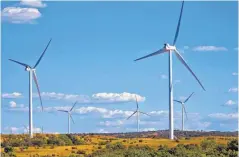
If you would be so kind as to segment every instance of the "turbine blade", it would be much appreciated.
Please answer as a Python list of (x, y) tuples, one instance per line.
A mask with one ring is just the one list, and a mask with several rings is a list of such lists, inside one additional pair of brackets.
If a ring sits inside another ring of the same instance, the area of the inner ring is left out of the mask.
[(138, 103), (136, 95), (135, 96), (137, 108), (138, 110), (139, 106), (138, 108)]
[(183, 103), (182, 105), (184, 109), (184, 112), (186, 116), (187, 121), (188, 119), (188, 118), (185, 106)]
[(36, 74), (36, 72), (34, 69), (33, 74), (34, 82), (35, 82), (37, 89), (40, 100), (42, 110), (43, 112), (43, 108), (41, 96), (39, 87)]
[(174, 39), (173, 45), (175, 45), (178, 37), (180, 27), (181, 21), (183, 10), (184, 5), (184, 1), (182, 1), (182, 4), (179, 18), (177, 27)]
[(18, 61), (10, 59), (9, 60), (11, 61), (21, 65), (25, 67), (29, 67), (27, 66), (31, 67), (30, 66), (24, 63), (22, 63)]
[(137, 111), (136, 111), (128, 117), (127, 120), (131, 118)]
[(73, 123), (74, 125), (75, 123), (71, 114), (70, 113), (70, 117)]
[(24, 127), (27, 131), (27, 133), (29, 129), (28, 129), (26, 125), (24, 125)]
[(190, 96), (183, 102), (186, 103), (194, 93), (193, 91)]
[(182, 103), (181, 101), (175, 100), (174, 99), (175, 102)]
[(150, 116), (149, 114), (139, 111), (141, 113), (145, 115)]
[(50, 44), (52, 39), (51, 38), (47, 45), (45, 49), (40, 57), (36, 63), (34, 67), (35, 68), (36, 68), (38, 64), (39, 64), (47, 49)]
[(68, 113), (68, 111), (64, 110), (58, 110), (56, 111), (64, 112)]
[(191, 73), (200, 85), (203, 89), (205, 91), (206, 91), (199, 79), (197, 77), (187, 64), (186, 62), (177, 50), (175, 48), (175, 53), (177, 57), (181, 62)]
[(164, 49), (161, 49), (155, 52), (145, 56), (137, 59), (133, 61), (136, 61), (146, 58), (156, 55), (166, 52)]
[(77, 103), (77, 101), (76, 101), (70, 110), (71, 112)]

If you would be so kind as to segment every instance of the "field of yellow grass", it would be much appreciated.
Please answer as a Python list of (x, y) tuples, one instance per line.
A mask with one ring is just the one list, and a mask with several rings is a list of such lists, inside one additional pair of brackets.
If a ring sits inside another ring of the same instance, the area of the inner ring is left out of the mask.
[(20, 148), (14, 148), (15, 154), (16, 152), (17, 157), (23, 157), (36, 155), (37, 157), (37, 154), (41, 156), (45, 155), (54, 156), (62, 156), (60, 157), (68, 156), (73, 153), (75, 153), (79, 150), (83, 150), (88, 154), (92, 153), (94, 151), (104, 148), (105, 146), (104, 142), (109, 141), (112, 143), (120, 142), (127, 147), (130, 146), (146, 146), (146, 145), (155, 149), (156, 149), (161, 145), (166, 145), (169, 147), (173, 147), (177, 145), (178, 144), (199, 144), (205, 139), (209, 139), (207, 138), (213, 139), (219, 144), (227, 144), (227, 142), (235, 137), (212, 136), (202, 137), (193, 137), (188, 140), (186, 139), (181, 139), (178, 141), (172, 141), (168, 139), (158, 138), (127, 138), (118, 138), (107, 136), (100, 136), (94, 135), (96, 136), (89, 136), (90, 139), (91, 137), (91, 144), (84, 145), (70, 146), (48, 146), (36, 148), (34, 147), (30, 147), (27, 149), (22, 151)]

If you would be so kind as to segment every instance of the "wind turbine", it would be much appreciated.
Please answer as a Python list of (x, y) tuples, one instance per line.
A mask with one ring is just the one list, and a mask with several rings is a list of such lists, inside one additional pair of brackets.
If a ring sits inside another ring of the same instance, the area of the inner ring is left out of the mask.
[(25, 125), (22, 126), (25, 128), (24, 133), (25, 131), (26, 129), (26, 133), (29, 133), (29, 128)]
[(164, 53), (168, 53), (169, 55), (169, 128), (170, 132), (169, 134), (169, 138), (173, 140), (174, 136), (174, 131), (173, 112), (173, 95), (172, 70), (172, 53), (174, 52), (176, 56), (180, 61), (190, 72), (194, 77), (203, 89), (204, 91), (205, 89), (202, 84), (191, 69), (190, 68), (177, 49), (175, 45), (179, 34), (179, 30), (182, 16), (184, 4), (184, 0), (182, 3), (180, 14), (176, 31), (173, 43), (173, 45), (171, 45), (167, 43), (164, 44), (163, 48), (155, 52), (135, 60), (133, 61), (137, 61), (143, 59), (160, 54)]
[(40, 100), (41, 106), (43, 111), (42, 101), (39, 87), (36, 74), (36, 68), (42, 59), (42, 58), (44, 55), (48, 47), (51, 42), (51, 38), (47, 45), (42, 54), (34, 66), (32, 68), (30, 65), (11, 59), (9, 59), (9, 60), (18, 64), (25, 67), (25, 71), (28, 71), (29, 73), (29, 134), (30, 138), (33, 138), (33, 123), (32, 106), (32, 76), (33, 76), (35, 84), (36, 84), (37, 89)]
[(133, 115), (137, 113), (137, 132), (139, 132), (139, 119), (140, 113), (148, 116), (151, 116), (146, 113), (139, 111), (139, 107), (137, 99), (137, 98), (135, 95), (136, 103), (137, 107), (135, 112), (132, 113), (127, 119), (127, 120), (131, 118)]
[(182, 106), (182, 131), (184, 131), (184, 112), (185, 114), (187, 119), (188, 119), (186, 110), (185, 105), (185, 104), (191, 97), (194, 93), (194, 92), (188, 97), (187, 97), (185, 101), (173, 100), (176, 102), (180, 103)]
[(74, 125), (74, 121), (72, 117), (71, 113), (77, 102), (76, 101), (70, 110), (59, 110), (57, 111), (68, 113), (68, 134), (70, 134), (70, 119), (71, 119)]

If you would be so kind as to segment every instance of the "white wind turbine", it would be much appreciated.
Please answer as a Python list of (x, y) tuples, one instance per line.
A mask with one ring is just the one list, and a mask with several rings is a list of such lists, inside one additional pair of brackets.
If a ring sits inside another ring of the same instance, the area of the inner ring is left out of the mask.
[(24, 129), (25, 127), (24, 132), (29, 133), (29, 127), (28, 127), (25, 125), (23, 125)]
[(25, 71), (28, 71), (29, 73), (29, 135), (31, 139), (33, 136), (33, 123), (32, 106), (32, 77), (33, 75), (34, 81), (35, 82), (38, 92), (38, 94), (39, 96), (42, 109), (43, 110), (42, 102), (41, 97), (40, 91), (37, 79), (36, 72), (36, 68), (40, 62), (46, 51), (48, 47), (51, 42), (51, 38), (47, 45), (45, 49), (40, 57), (34, 66), (35, 67), (31, 67), (30, 65), (23, 63), (20, 62), (15, 60), (9, 59), (9, 60), (18, 64), (25, 67)]
[(58, 110), (58, 111), (67, 113), (68, 115), (68, 134), (70, 134), (70, 118), (72, 121), (74, 125), (74, 121), (72, 117), (71, 113), (73, 109), (77, 103), (76, 101), (70, 110)]
[(187, 119), (188, 119), (186, 110), (185, 105), (185, 104), (191, 97), (194, 93), (194, 91), (190, 96), (185, 99), (185, 101), (175, 100), (173, 101), (180, 103), (182, 107), (182, 131), (184, 131), (184, 112), (185, 114)]
[(170, 132), (169, 133), (169, 137), (170, 139), (174, 139), (174, 130), (173, 113), (173, 95), (172, 70), (172, 53), (174, 52), (176, 56), (180, 61), (190, 72), (194, 77), (203, 89), (204, 91), (205, 89), (202, 84), (199, 80), (194, 73), (187, 64), (186, 62), (181, 55), (178, 50), (177, 50), (175, 45), (178, 37), (179, 31), (182, 15), (184, 3), (184, 1), (183, 0), (181, 10), (177, 27), (176, 32), (173, 43), (173, 45), (169, 45), (168, 43), (165, 43), (163, 48), (155, 52), (135, 60), (133, 61), (137, 61), (143, 59), (160, 54), (164, 53), (168, 53), (169, 55), (169, 128)]
[(137, 99), (137, 98), (135, 95), (136, 103), (137, 107), (135, 112), (132, 113), (127, 119), (127, 120), (131, 118), (133, 115), (137, 113), (137, 132), (139, 132), (139, 119), (140, 113), (148, 116), (151, 116), (146, 113), (139, 111), (139, 107)]

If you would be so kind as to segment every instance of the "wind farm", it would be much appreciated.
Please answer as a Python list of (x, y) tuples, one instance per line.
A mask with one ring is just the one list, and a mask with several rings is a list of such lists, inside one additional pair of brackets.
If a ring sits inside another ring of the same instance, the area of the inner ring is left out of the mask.
[[(203, 156), (227, 156), (234, 157), (238, 156), (238, 95), (238, 67), (237, 18), (236, 14), (238, 10), (236, 2), (190, 2), (186, 1), (160, 2), (56, 2), (20, 0), (19, 2), (2, 2), (2, 9), (2, 101), (1, 156), (29, 156), (96, 157), (124, 157)], [(22, 73), (23, 67), (28, 74)]]

